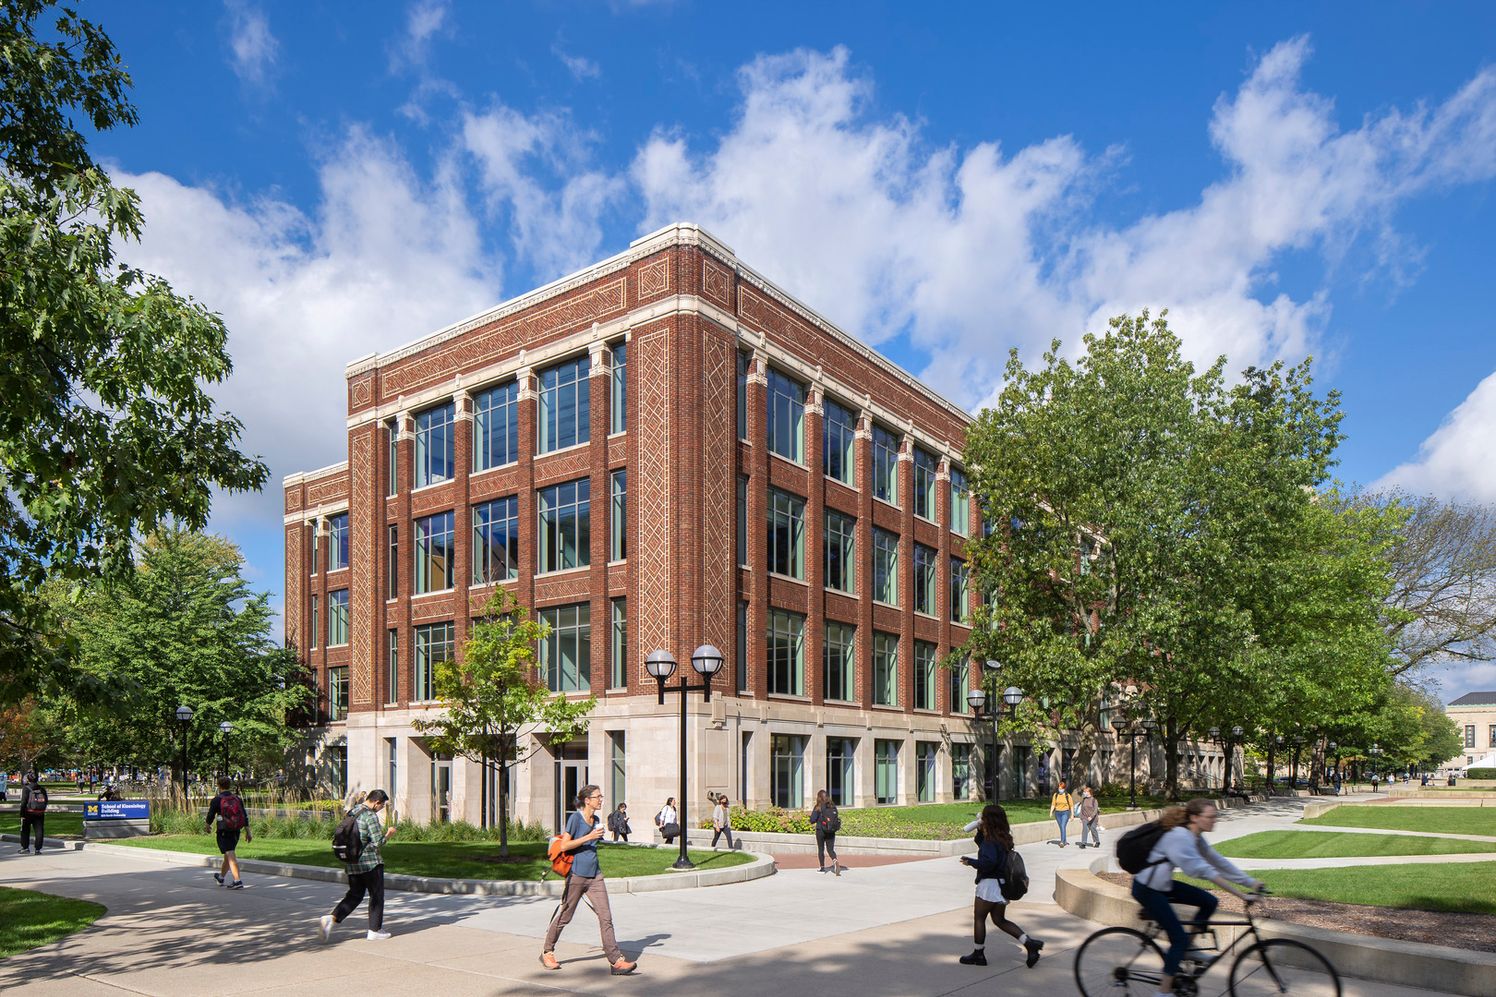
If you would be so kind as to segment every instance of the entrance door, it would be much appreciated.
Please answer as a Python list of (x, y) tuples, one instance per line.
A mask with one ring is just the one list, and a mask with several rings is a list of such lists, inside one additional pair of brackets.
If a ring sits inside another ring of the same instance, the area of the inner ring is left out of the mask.
[(558, 793), (555, 810), (556, 816), (556, 828), (558, 832), (564, 829), (571, 814), (576, 811), (577, 795), (584, 786), (588, 784), (588, 765), (585, 758), (566, 758), (566, 752), (556, 761), (556, 769)]
[(433, 817), (436, 822), (443, 823), (449, 822), (451, 817), (452, 763), (450, 758), (434, 758), (432, 764)]

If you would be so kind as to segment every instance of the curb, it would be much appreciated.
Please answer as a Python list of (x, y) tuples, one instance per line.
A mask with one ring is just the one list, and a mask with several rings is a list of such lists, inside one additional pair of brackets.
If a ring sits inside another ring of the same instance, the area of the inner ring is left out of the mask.
[[(622, 877), (606, 881), (612, 893), (646, 893), (735, 884), (767, 877), (777, 872), (772, 857), (756, 853), (752, 862), (718, 870), (664, 873), (654, 876)], [(562, 896), (564, 880), (557, 878), (534, 881), (500, 881), (428, 877), (387, 873), (384, 878), (386, 889), (443, 895), (512, 896)], [(258, 874), (336, 883), (347, 882), (344, 869), (241, 858), (238, 863), (243, 871)], [(77, 842), (73, 847), (126, 856), (144, 857), (168, 864), (215, 868), (222, 860), (218, 857), (141, 847)]]
[[(1373, 980), (1468, 997), (1490, 997), (1490, 981), (1496, 977), (1496, 954), (1443, 946), (1352, 934), (1282, 921), (1260, 921), (1256, 927), (1263, 938), (1286, 938), (1304, 941), (1322, 952), (1341, 976)], [(1095, 873), (1099, 865), (1104, 870), (1108, 860), (1099, 858), (1089, 869), (1063, 868), (1056, 871), (1054, 899), (1067, 912), (1106, 925), (1138, 927), (1137, 903), (1126, 888), (1101, 880)], [(1224, 927), (1215, 929), (1222, 949), (1234, 940), (1240, 928)]]

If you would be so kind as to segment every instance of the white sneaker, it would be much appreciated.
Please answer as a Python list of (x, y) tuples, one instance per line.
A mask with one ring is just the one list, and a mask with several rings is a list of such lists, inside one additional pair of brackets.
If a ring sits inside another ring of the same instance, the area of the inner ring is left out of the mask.
[(371, 941), (378, 940), (384, 940), (391, 937), (391, 933), (387, 931), (382, 931), (368, 930), (366, 938)]
[(329, 941), (335, 921), (331, 914), (319, 917), (318, 932), (320, 939), (324, 944)]

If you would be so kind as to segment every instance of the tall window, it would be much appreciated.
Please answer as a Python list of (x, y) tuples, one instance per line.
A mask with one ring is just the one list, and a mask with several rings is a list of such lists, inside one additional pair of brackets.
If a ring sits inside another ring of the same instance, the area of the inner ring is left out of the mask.
[(971, 765), (972, 745), (968, 743), (951, 743), (952, 772), (952, 784), (953, 798), (958, 801), (967, 799), (970, 794), (971, 778)]
[(914, 547), (914, 565), (913, 578), (915, 611), (929, 615), (934, 615), (936, 611), (936, 566), (938, 554), (935, 549), (916, 543)]
[(626, 733), (622, 731), (609, 731), (607, 735), (609, 746), (609, 786), (610, 800), (626, 801)]
[(613, 598), (611, 602), (611, 628), (609, 689), (620, 689), (627, 686), (627, 664), (628, 660), (626, 602), (625, 598)]
[(930, 642), (916, 640), (914, 644), (914, 709), (933, 710), (937, 708), (936, 695), (936, 646)]
[(962, 471), (952, 467), (950, 471), (950, 529), (961, 536), (968, 536), (970, 531), (970, 490), (966, 474)]
[(737, 518), (737, 557), (739, 565), (747, 565), (748, 561), (748, 477), (740, 475), (737, 479), (736, 506)]
[(416, 426), (415, 451), (415, 487), (418, 488), (449, 480), (454, 476), (454, 438), (453, 429), (454, 405), (449, 402), (417, 414), (415, 418)]
[(969, 568), (963, 560), (954, 557), (950, 558), (950, 601), (949, 614), (951, 621), (959, 623), (968, 623), (970, 618), (970, 589)]
[(414, 633), (415, 686), (412, 694), (416, 701), (435, 701), (435, 666), (440, 662), (452, 660), (454, 650), (455, 628), (453, 622), (438, 623), (415, 626)]
[(318, 598), (315, 594), (310, 597), (310, 629), (309, 646), (315, 649), (318, 645), (319, 624), (318, 603)]
[(473, 471), (481, 471), (518, 461), (518, 382), (509, 383), (480, 392), (474, 399), (473, 442)]
[(587, 692), (590, 685), (590, 604), (586, 602), (538, 610), (537, 618), (550, 626), (549, 632), (540, 642), (537, 656), (540, 669), (550, 692)]
[(804, 806), (804, 751), (806, 739), (803, 735), (771, 735), (771, 795), (774, 806), (790, 809), (798, 809)]
[(824, 687), (823, 695), (826, 700), (851, 701), (854, 697), (855, 651), (855, 628), (848, 624), (826, 621), (823, 659)]
[(749, 354), (740, 351), (737, 356), (737, 430), (739, 439), (746, 439), (748, 435), (748, 420), (747, 393), (748, 373), (751, 361)]
[(345, 666), (328, 669), (329, 702), (329, 718), (333, 721), (342, 721), (347, 719), (348, 709), (349, 679), (349, 669)]
[(349, 563), (349, 518), (347, 513), (328, 516), (328, 561), (327, 568), (329, 572), (346, 568)]
[(394, 704), (398, 702), (399, 694), (399, 669), (398, 630), (391, 629), (387, 631), (387, 655), (386, 692), (385, 700), (386, 704)]
[(310, 573), (315, 576), (318, 572), (319, 551), (321, 532), (318, 527), (317, 523), (314, 521), (309, 524), (310, 536)]
[(749, 687), (748, 676), (748, 601), (740, 600), (737, 606), (736, 643), (737, 651), (736, 674), (736, 688), (738, 692), (747, 692)]
[(451, 589), (454, 585), (455, 560), (454, 539), (454, 512), (447, 512), (415, 520), (415, 594)]
[(590, 479), (583, 478), (544, 489), (539, 492), (539, 532), (538, 573), (544, 573), (590, 565)]
[(846, 484), (852, 485), (855, 473), (854, 447), (857, 419), (852, 411), (827, 398), (824, 403), (823, 431), (824, 473), (829, 477)]
[(797, 579), (804, 579), (804, 499), (771, 488), (769, 495), (768, 510), (768, 571)]
[(829, 588), (844, 592), (851, 593), (855, 591), (855, 520), (851, 517), (827, 509), (825, 513), (825, 585)]
[(540, 393), (538, 417), (538, 453), (544, 454), (559, 449), (588, 442), (590, 438), (590, 358), (584, 355), (540, 372)]
[(620, 561), (627, 558), (627, 469), (621, 469), (610, 473), (610, 561)]
[(849, 806), (853, 802), (855, 787), (855, 757), (856, 743), (855, 739), (831, 737), (827, 739), (827, 790), (832, 802), (838, 806)]
[(873, 531), (873, 600), (893, 605), (898, 605), (898, 536), (888, 531), (875, 527)]
[(1465, 725), (1465, 747), (1470, 748), (1475, 747), (1475, 724)]
[(768, 624), (768, 692), (776, 694), (804, 696), (804, 631), (805, 617), (796, 613), (775, 609), (770, 612)]
[(889, 633), (875, 632), (873, 647), (873, 690), (872, 700), (874, 705), (891, 706), (898, 706), (898, 636)]
[(878, 804), (892, 804), (897, 802), (898, 788), (898, 769), (899, 741), (877, 739), (875, 743), (875, 799)]
[(935, 456), (916, 445), (913, 449), (914, 514), (932, 521), (937, 518), (936, 488), (937, 465)]
[(392, 419), (385, 423), (387, 447), (386, 482), (386, 496), (393, 496), (397, 493), (398, 485), (398, 462), (397, 451), (399, 422)]
[(935, 798), (935, 790), (938, 768), (938, 744), (931, 742), (916, 742), (916, 795), (919, 802), (932, 802)]
[(610, 433), (620, 433), (626, 431), (627, 403), (627, 367), (628, 347), (626, 343), (620, 342), (612, 347), (612, 361), (610, 403), (611, 414), (610, 423)]
[(949, 695), (950, 709), (952, 713), (961, 714), (967, 713), (969, 708), (966, 699), (968, 688), (968, 671), (969, 663), (963, 659), (949, 669)]
[(327, 646), (331, 647), (347, 645), (349, 641), (349, 591), (344, 589), (328, 593), (327, 636)]
[(472, 558), (472, 585), (482, 585), (518, 577), (519, 537), (518, 496), (508, 496), (474, 506), (472, 512), (473, 547)]
[(398, 524), (388, 524), (387, 529), (387, 599), (393, 599), (399, 596), (399, 580), (400, 574), (398, 536)]
[(898, 456), (900, 448), (900, 441), (894, 434), (874, 424), (872, 442), (873, 470), (873, 494), (877, 498), (897, 506), (899, 502), (898, 487)]
[(1491, 747), (1496, 747), (1496, 724), (1490, 724), (1488, 732), (1488, 745)]
[(767, 379), (767, 431), (770, 451), (799, 463), (804, 463), (804, 439), (803, 428), (806, 387), (771, 367)]

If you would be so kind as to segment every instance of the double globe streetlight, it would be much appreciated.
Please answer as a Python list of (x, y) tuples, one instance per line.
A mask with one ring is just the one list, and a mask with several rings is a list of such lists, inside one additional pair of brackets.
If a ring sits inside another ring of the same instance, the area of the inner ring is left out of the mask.
[(1138, 806), (1136, 799), (1136, 741), (1138, 737), (1151, 738), (1153, 730), (1158, 726), (1157, 721), (1149, 715), (1145, 715), (1141, 720), (1136, 721), (1118, 735), (1127, 738), (1130, 743), (1130, 798), (1129, 809), (1136, 810)]
[(222, 773), (225, 778), (229, 778), (229, 737), (233, 729), (233, 725), (230, 721), (224, 720), (219, 725), (219, 729), (222, 735), (223, 759), (223, 771)]
[(175, 717), (181, 732), (182, 774), (182, 786), (184, 807), (188, 804), (188, 732), (195, 713), (191, 707), (184, 704), (179, 706), (175, 712)]
[[(1000, 773), (998, 761), (999, 722), (1004, 712), (995, 702), (989, 710), (987, 703), (987, 694), (984, 688), (979, 687), (969, 690), (967, 699), (976, 720), (991, 719), (992, 729), (992, 750), (990, 758), (987, 798), (996, 803), (1000, 798)], [(1026, 696), (1017, 686), (1010, 686), (1001, 693), (1002, 704), (1006, 706), (1009, 719), (1015, 718), (1017, 708)], [(984, 674), (996, 677), (1002, 669), (1001, 662), (989, 659), (984, 662)]]
[[(694, 864), (688, 859), (687, 780), (688, 763), (687, 746), (687, 700), (689, 692), (702, 691), (704, 702), (710, 702), (712, 679), (725, 662), (722, 652), (712, 645), (702, 645), (693, 652), (691, 659), (692, 668), (704, 678), (700, 685), (690, 685), (686, 675), (682, 674), (678, 683), (668, 690), (680, 694), (679, 771), (679, 806), (678, 817), (681, 831), (678, 857), (672, 868), (679, 870), (693, 870)], [(666, 683), (677, 670), (677, 662), (669, 652), (657, 649), (649, 653), (645, 660), (645, 669), (658, 682), (658, 701), (661, 706), (665, 703)]]

